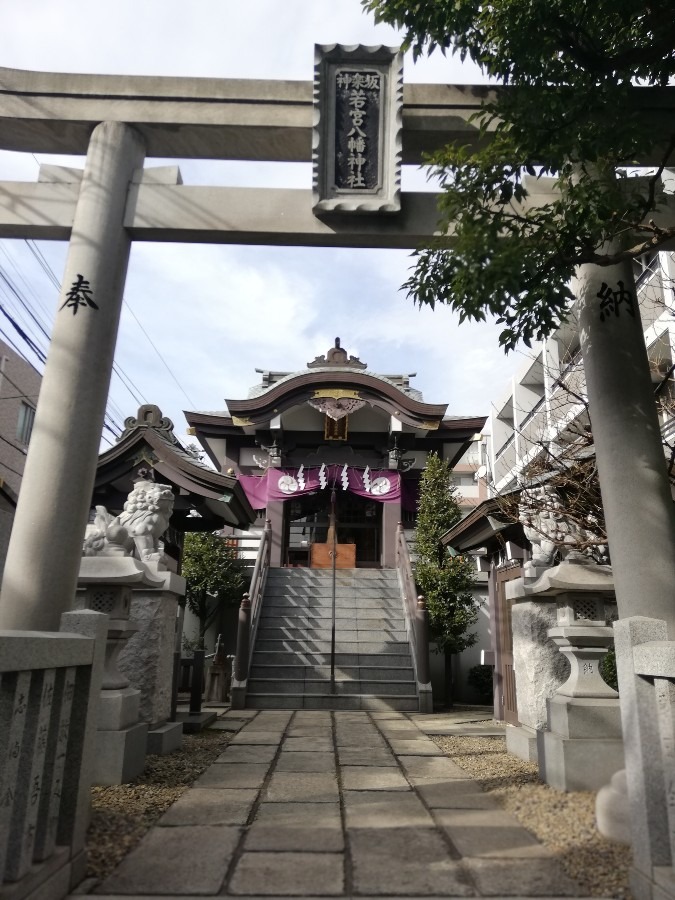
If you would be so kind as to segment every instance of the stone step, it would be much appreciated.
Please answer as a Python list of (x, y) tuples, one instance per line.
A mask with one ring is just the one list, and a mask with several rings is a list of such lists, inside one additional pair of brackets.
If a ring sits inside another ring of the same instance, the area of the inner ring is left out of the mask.
[[(348, 609), (353, 606), (363, 609), (394, 609), (400, 613), (403, 608), (399, 597), (391, 594), (381, 597), (363, 597), (353, 593), (348, 595), (340, 595), (335, 597), (335, 605), (337, 609)], [(301, 597), (290, 594), (280, 593), (276, 595), (270, 594), (266, 590), (264, 600), (265, 606), (284, 606), (311, 609), (315, 608), (332, 607), (334, 599), (329, 595), (322, 597), (313, 596)]]
[[(320, 640), (309, 639), (305, 640), (286, 639), (274, 640), (261, 640), (259, 637), (256, 641), (256, 651), (268, 652), (279, 651), (287, 651), (301, 653), (307, 652), (330, 653), (332, 648), (330, 639)], [(364, 653), (370, 654), (389, 653), (403, 654), (408, 651), (408, 641), (354, 641), (340, 640), (335, 642), (335, 652), (349, 655)]]
[[(306, 641), (331, 641), (332, 631), (329, 621), (323, 628), (312, 627), (300, 625), (291, 627), (285, 626), (267, 627), (259, 626), (257, 636), (258, 641), (283, 640)], [(407, 643), (407, 632), (390, 629), (345, 628), (336, 625), (335, 633), (337, 641), (359, 642), (364, 641), (383, 643), (395, 642), (400, 643)]]
[[(381, 682), (340, 679), (336, 677), (335, 686), (335, 693), (339, 695), (416, 696), (416, 682), (402, 680)], [(248, 694), (274, 693), (321, 694), (330, 694), (330, 679), (279, 680), (275, 679), (255, 678), (250, 678), (247, 687)]]
[[(301, 619), (308, 621), (330, 619), (332, 614), (330, 605), (318, 607), (292, 606), (286, 606), (271, 604), (262, 608), (260, 621), (275, 618), (287, 619), (292, 622)], [(404, 621), (403, 614), (400, 606), (390, 609), (354, 606), (356, 607), (335, 607), (336, 619), (346, 621), (363, 620), (380, 623), (394, 621)]]
[[(343, 631), (385, 631), (383, 630), (405, 632), (405, 623), (403, 618), (373, 618), (357, 616), (341, 617), (336, 617), (336, 629)], [(281, 628), (288, 629), (318, 628), (324, 630), (331, 627), (331, 616), (303, 615), (298, 614), (290, 616), (281, 615), (260, 617), (259, 629)]]
[(399, 696), (336, 695), (324, 694), (307, 695), (270, 693), (247, 695), (246, 707), (253, 709), (318, 709), (341, 710), (378, 710), (417, 711), (419, 706), (417, 697)]
[[(262, 651), (256, 646), (253, 656), (252, 665), (281, 665), (330, 666), (330, 652), (307, 651), (303, 652), (283, 651)], [(337, 653), (335, 662), (336, 666), (380, 666), (390, 668), (409, 667), (411, 662), (409, 650), (406, 646), (406, 653)]]
[[(330, 679), (330, 666), (314, 666), (299, 664), (278, 665), (260, 664), (256, 663), (251, 666), (250, 677), (258, 679), (295, 680)], [(357, 681), (386, 681), (398, 679), (408, 681), (414, 681), (414, 671), (411, 665), (395, 667), (379, 666), (356, 666), (336, 666), (336, 676), (343, 680), (350, 679)]]
[[(265, 590), (265, 596), (271, 598), (281, 598), (285, 597), (306, 600), (317, 599), (328, 600), (332, 599), (333, 594), (331, 589), (319, 589), (294, 587), (274, 586), (268, 585)], [(397, 587), (367, 590), (360, 588), (345, 588), (336, 589), (335, 595), (337, 599), (356, 597), (364, 599), (385, 600), (395, 599), (399, 602), (400, 593)]]
[[(319, 582), (325, 580), (332, 580), (333, 576), (332, 569), (310, 569), (301, 567), (285, 568), (273, 567), (268, 570), (268, 579), (291, 581), (306, 581)], [(336, 581), (356, 580), (363, 581), (385, 581), (398, 580), (397, 570), (392, 568), (378, 569), (371, 568), (365, 569), (337, 569), (335, 573)]]

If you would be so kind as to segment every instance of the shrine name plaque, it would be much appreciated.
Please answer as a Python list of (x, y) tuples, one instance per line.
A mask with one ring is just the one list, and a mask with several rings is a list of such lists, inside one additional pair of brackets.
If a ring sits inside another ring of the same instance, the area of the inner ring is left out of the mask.
[(315, 52), (313, 154), (313, 193), (315, 214), (340, 213), (395, 213), (400, 211), (401, 142), (402, 136), (402, 55), (398, 48), (334, 45), (316, 45)]
[[(332, 561), (331, 552), (334, 545), (326, 543), (315, 543), (311, 545), (310, 563), (311, 568), (332, 568)], [(336, 545), (336, 568), (356, 568), (356, 548), (355, 544), (342, 544), (338, 543)]]

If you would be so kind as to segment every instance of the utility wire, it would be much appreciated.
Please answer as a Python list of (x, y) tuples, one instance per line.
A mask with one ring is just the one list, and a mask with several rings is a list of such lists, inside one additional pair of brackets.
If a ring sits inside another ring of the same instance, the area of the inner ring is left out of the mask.
[(150, 344), (173, 380), (193, 408), (195, 407), (193, 400), (189, 397), (184, 389), (177, 379), (154, 343), (125, 299), (124, 304), (134, 319)]
[[(34, 241), (28, 239), (24, 241), (40, 266), (56, 289), (60, 291), (60, 283), (49, 263), (40, 249)], [(118, 363), (113, 361), (113, 370), (117, 376), (137, 403), (141, 405), (148, 402), (140, 392)], [(117, 412), (118, 416), (123, 420), (125, 417), (118, 407)], [(114, 405), (114, 401), (109, 399), (110, 405)]]

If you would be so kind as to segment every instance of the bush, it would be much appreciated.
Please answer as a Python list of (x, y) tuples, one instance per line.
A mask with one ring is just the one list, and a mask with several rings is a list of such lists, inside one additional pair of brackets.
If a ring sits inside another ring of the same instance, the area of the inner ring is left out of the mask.
[(600, 672), (601, 676), (606, 683), (616, 691), (618, 692), (618, 685), (616, 663), (616, 657), (614, 648), (611, 648), (601, 661), (600, 666)]
[(481, 701), (485, 703), (492, 703), (493, 695), (493, 667), (489, 665), (476, 665), (469, 670), (467, 679), (468, 685), (476, 691)]

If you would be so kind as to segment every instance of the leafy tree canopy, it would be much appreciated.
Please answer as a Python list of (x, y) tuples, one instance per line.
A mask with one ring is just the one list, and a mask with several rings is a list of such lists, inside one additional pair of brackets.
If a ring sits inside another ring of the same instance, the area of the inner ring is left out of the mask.
[(185, 602), (188, 608), (200, 621), (200, 644), (203, 648), (204, 636), (209, 627), (216, 619), (223, 607), (240, 600), (248, 584), (246, 574), (236, 549), (230, 547), (222, 537), (208, 532), (185, 534), (182, 564), (182, 573), (187, 582)]
[(471, 562), (463, 557), (451, 555), (441, 543), (441, 538), (461, 517), (456, 490), (452, 488), (450, 466), (433, 452), (429, 456), (421, 479), (415, 537), (415, 579), (426, 600), (430, 624), (440, 649), (456, 654), (475, 643), (476, 635), (467, 631), (477, 620), (476, 604), (472, 592), (475, 579), (475, 568)]
[[(491, 91), (477, 118), (483, 140), (470, 147), (448, 146), (428, 158), (442, 186), (441, 230), (451, 235), (418, 252), (415, 271), (404, 286), (418, 305), (450, 304), (464, 318), (482, 320), (490, 312), (504, 325), (500, 340), (507, 350), (521, 340), (543, 339), (563, 318), (573, 296), (568, 284), (577, 265), (590, 262), (605, 265), (652, 250), (675, 235), (675, 228), (659, 225), (657, 212), (663, 200), (659, 177), (675, 151), (675, 127), (665, 127), (666, 114), (658, 115), (659, 98), (643, 88), (666, 88), (675, 73), (675, 21), (670, 0), (643, 3), (636, 0), (491, 0), (363, 0), (363, 5), (381, 20), (404, 29), (405, 45), (415, 56), (438, 49), (471, 58), (487, 75), (509, 87)], [(550, 202), (534, 205), (533, 192), (550, 192)], [(649, 173), (634, 171), (635, 162), (654, 161)], [(648, 107), (655, 109), (651, 120), (644, 110)], [(611, 243), (612, 253), (602, 252)]]

